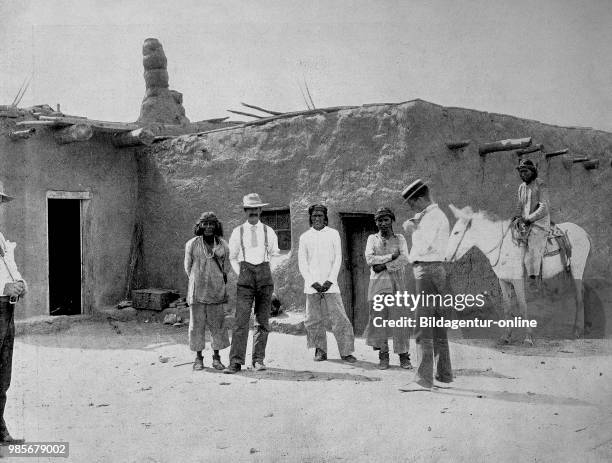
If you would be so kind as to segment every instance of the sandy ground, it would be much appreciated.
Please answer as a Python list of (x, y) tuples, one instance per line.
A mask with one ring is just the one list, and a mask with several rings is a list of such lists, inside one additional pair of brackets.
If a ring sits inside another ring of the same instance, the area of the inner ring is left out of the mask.
[[(337, 360), (337, 348), (330, 334), (329, 362), (314, 363), (302, 336), (270, 333), (267, 355), (268, 371), (257, 373), (250, 369), (232, 377), (211, 370), (210, 352), (206, 352), (206, 371), (194, 372), (191, 367), (192, 356), (186, 345), (187, 329), (153, 323), (81, 322), (57, 333), (23, 335), (16, 340), (13, 379), (6, 415), (13, 434), (34, 441), (69, 441), (71, 462), (326, 461), (493, 461), (504, 462), (541, 461), (612, 461), (612, 344), (609, 340), (549, 341), (531, 349), (520, 346), (494, 347), (492, 341), (451, 343), (452, 360), (457, 377), (451, 388), (428, 392), (401, 393), (397, 388), (411, 379), (413, 374), (397, 367), (397, 356), (391, 356), (395, 366), (386, 371), (376, 370), (377, 356), (358, 339), (355, 365), (348, 365)], [(30, 458), (22, 461), (67, 461)], [(229, 352), (221, 352), (224, 363)]]

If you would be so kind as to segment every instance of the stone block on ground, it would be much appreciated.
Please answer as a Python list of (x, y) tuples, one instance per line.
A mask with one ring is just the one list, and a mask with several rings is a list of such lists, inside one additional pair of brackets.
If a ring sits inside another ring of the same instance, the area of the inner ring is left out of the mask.
[(150, 288), (146, 289), (141, 289), (132, 291), (132, 302), (134, 307), (138, 309), (156, 310), (159, 311), (163, 310), (168, 307), (168, 305), (179, 297), (176, 291), (169, 289)]
[(128, 307), (132, 307), (132, 301), (130, 300), (122, 300), (117, 304), (117, 308), (119, 309), (123, 309)]

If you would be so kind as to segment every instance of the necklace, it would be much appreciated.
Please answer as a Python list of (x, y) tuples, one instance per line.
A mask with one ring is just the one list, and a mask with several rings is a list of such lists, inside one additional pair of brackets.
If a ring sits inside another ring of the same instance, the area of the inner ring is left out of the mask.
[[(214, 254), (214, 248), (215, 247), (211, 248), (210, 247), (202, 237), (202, 240), (204, 252), (204, 256), (208, 259), (213, 258)], [(214, 244), (214, 238), (213, 240), (213, 246)], [(209, 255), (209, 251), (210, 249), (210, 253)]]
[(382, 242), (383, 248), (386, 248), (387, 246), (388, 241), (395, 235), (391, 234), (387, 237), (386, 237), (381, 233), (380, 232), (380, 237)]

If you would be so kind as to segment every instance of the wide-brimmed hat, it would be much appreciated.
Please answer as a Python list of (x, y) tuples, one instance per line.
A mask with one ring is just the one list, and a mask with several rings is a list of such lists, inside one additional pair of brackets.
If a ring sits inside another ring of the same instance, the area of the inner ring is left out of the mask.
[(243, 197), (243, 207), (246, 208), (257, 208), (266, 206), (270, 203), (263, 203), (261, 200), (260, 196), (256, 193), (249, 193)]
[(528, 159), (524, 159), (526, 160), (521, 160), (516, 170), (527, 169), (533, 172), (537, 172), (537, 168), (533, 162), (534, 161), (532, 161)]
[(405, 201), (409, 200), (422, 190), (426, 185), (421, 179), (417, 179), (404, 189), (402, 193), (402, 196)]
[(4, 187), (2, 182), (0, 180), (0, 202), (6, 202), (10, 201), (14, 199), (15, 198), (4, 193)]

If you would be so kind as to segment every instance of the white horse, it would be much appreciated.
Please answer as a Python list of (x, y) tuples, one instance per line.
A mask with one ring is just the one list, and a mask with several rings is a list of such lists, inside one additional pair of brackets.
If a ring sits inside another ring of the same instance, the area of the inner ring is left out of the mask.
[[(512, 241), (511, 220), (491, 220), (485, 212), (473, 212), (469, 206), (459, 209), (451, 204), (449, 207), (457, 219), (450, 236), (446, 256), (447, 261), (459, 259), (474, 246), (481, 250), (488, 259), (500, 283), (503, 301), (504, 314), (506, 318), (511, 310), (511, 290), (513, 286), (524, 319), (527, 319), (527, 307), (524, 284), (525, 270), (523, 265), (525, 248)], [(584, 229), (572, 223), (562, 223), (557, 226), (566, 233), (572, 246), (571, 273), (575, 286), (576, 311), (573, 332), (574, 336), (579, 337), (584, 333), (583, 275), (590, 248), (590, 238)], [(542, 279), (551, 278), (564, 270), (560, 254), (544, 257), (542, 265)], [(509, 328), (499, 342), (508, 343), (512, 334)], [(530, 327), (523, 343), (533, 345)]]

